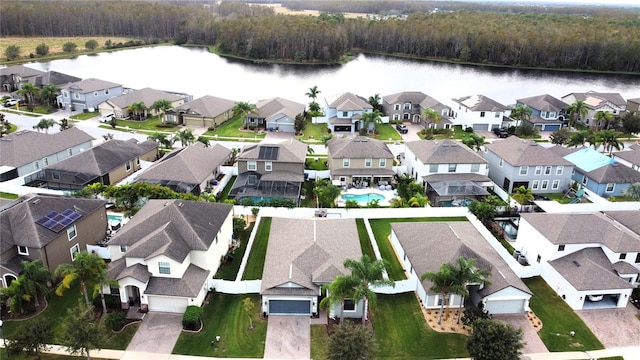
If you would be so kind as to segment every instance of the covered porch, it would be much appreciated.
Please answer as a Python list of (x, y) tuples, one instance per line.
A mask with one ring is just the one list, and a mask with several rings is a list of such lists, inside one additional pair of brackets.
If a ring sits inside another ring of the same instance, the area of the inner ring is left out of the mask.
[(489, 194), (486, 188), (492, 186), (491, 180), (486, 176), (478, 174), (435, 174), (422, 177), (425, 184), (426, 194), (432, 205), (449, 207), (456, 206), (467, 206), (471, 202)]
[(376, 169), (372, 168), (366, 168), (362, 169), (354, 168), (343, 168), (332, 171), (332, 180), (335, 182), (339, 182), (340, 186), (347, 188), (365, 189), (371, 187), (379, 188), (380, 185), (386, 186), (390, 186), (395, 174), (393, 170), (381, 168)]
[(302, 184), (304, 181), (304, 175), (285, 171), (274, 171), (263, 175), (256, 172), (249, 172), (238, 175), (234, 184), (228, 195), (237, 199), (248, 198), (260, 199), (285, 198), (294, 200), (297, 204), (300, 196)]

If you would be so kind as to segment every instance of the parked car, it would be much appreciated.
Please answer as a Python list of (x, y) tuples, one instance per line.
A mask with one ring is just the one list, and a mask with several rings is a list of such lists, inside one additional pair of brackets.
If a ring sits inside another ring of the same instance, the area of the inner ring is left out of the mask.
[(509, 136), (508, 132), (506, 128), (502, 127), (503, 128), (495, 128), (492, 130), (494, 134), (498, 136), (500, 138), (505, 138)]
[(20, 99), (10, 98), (11, 99), (7, 99), (4, 104), (4, 107), (9, 107), (14, 106), (20, 102)]
[(587, 295), (588, 300), (594, 302), (601, 301), (603, 299), (603, 295)]
[(100, 122), (106, 123), (110, 121), (115, 118), (115, 114), (113, 113), (109, 113), (107, 114), (101, 115), (100, 120)]
[(395, 127), (399, 133), (404, 134), (408, 133), (408, 129), (406, 125), (401, 124), (397, 124)]

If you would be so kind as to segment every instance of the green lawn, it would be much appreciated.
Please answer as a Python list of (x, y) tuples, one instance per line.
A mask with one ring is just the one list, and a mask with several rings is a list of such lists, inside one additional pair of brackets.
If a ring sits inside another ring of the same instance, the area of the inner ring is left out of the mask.
[(244, 232), (239, 240), (240, 240), (240, 246), (235, 250), (233, 260), (222, 263), (217, 272), (214, 278), (233, 281), (236, 279), (243, 257), (246, 251), (247, 245), (250, 235), (255, 223), (252, 223)]
[[(527, 279), (522, 279), (525, 283), (532, 291), (534, 295), (531, 297), (530, 304), (531, 308), (542, 322), (543, 328), (537, 333), (548, 349), (553, 352), (579, 351), (603, 349), (604, 347), (578, 315), (553, 291), (541, 277), (534, 277)], [(569, 335), (571, 331), (575, 331), (575, 338)]]
[(461, 357), (468, 357), (465, 346), (467, 337), (459, 334), (438, 333), (428, 326), (420, 308), (419, 302), (413, 292), (393, 295), (377, 295), (377, 305), (371, 307), (373, 312), (372, 318), (375, 332), (375, 338), (378, 345), (377, 359), (435, 359)]
[(356, 224), (360, 242), (362, 253), (368, 255), (372, 259), (376, 258), (371, 241), (368, 234), (365, 226), (364, 219), (358, 218), (360, 219), (356, 219)]
[(167, 132), (171, 133), (182, 129), (179, 125), (167, 124), (162, 124), (160, 116), (154, 116), (143, 121), (129, 120), (125, 120), (117, 119), (116, 122), (117, 126), (122, 127), (128, 128), (132, 130), (141, 130), (154, 132), (156, 131), (163, 132)]
[(0, 198), (12, 200), (17, 199), (19, 196), (16, 194), (11, 193), (3, 192), (0, 191)]
[[(248, 358), (263, 358), (266, 337), (267, 321), (259, 319), (260, 305), (260, 295), (232, 295), (213, 292), (209, 295), (208, 304), (205, 305), (202, 317), (203, 328), (199, 333), (182, 332), (173, 350), (174, 354), (215, 357)], [(247, 297), (251, 298), (254, 304), (253, 318), (254, 330), (249, 330), (249, 319), (241, 304), (243, 299)], [(215, 337), (220, 335), (220, 343), (215, 343)]]
[(327, 129), (328, 129), (326, 124), (314, 124), (310, 122), (312, 121), (307, 121), (303, 130), (303, 135), (295, 138), (302, 141), (309, 141), (322, 142), (322, 138), (326, 135), (328, 135)]
[(386, 141), (390, 139), (393, 140), (402, 140), (402, 136), (398, 132), (392, 124), (381, 124), (376, 126), (376, 130), (377, 134), (376, 134), (375, 138), (379, 140)]
[(39, 105), (34, 108), (33, 112), (40, 114), (45, 114), (43, 115), (51, 114), (56, 111), (56, 108), (54, 107), (49, 107), (46, 105)]
[[(40, 360), (61, 360), (82, 359), (86, 359), (86, 357), (61, 355), (44, 353), (40, 355)], [(16, 356), (9, 358), (12, 360), (32, 360), (35, 358), (31, 356), (21, 355), (20, 356)], [(0, 348), (0, 359), (8, 359), (4, 348)], [(100, 358), (92, 357), (91, 360), (108, 360), (104, 358)]]
[(544, 193), (542, 194), (538, 194), (541, 196), (545, 196), (551, 200), (554, 201), (558, 202), (562, 204), (567, 204), (573, 199), (569, 197), (564, 195), (564, 193)]
[(327, 355), (327, 351), (329, 342), (329, 337), (327, 333), (327, 325), (311, 325), (310, 334), (310, 344), (311, 346), (310, 351), (311, 359), (318, 360), (324, 360), (328, 359)]
[(378, 219), (373, 219), (369, 220), (377, 244), (383, 259), (387, 261), (388, 265), (387, 271), (390, 279), (396, 281), (407, 279), (406, 278), (403, 267), (400, 263), (388, 238), (391, 232), (390, 224), (393, 222), (428, 222), (451, 221), (467, 221), (467, 217), (453, 217), (449, 218), (441, 217), (430, 217), (428, 218), (400, 218)]
[(243, 123), (241, 118), (236, 117), (224, 122), (214, 130), (207, 131), (204, 135), (210, 136), (214, 139), (216, 139), (216, 135), (220, 138), (228, 137), (247, 138), (256, 138), (261, 139), (265, 137), (265, 133), (259, 134), (253, 131), (241, 130)]
[(223, 201), (229, 198), (228, 197), (229, 193), (233, 186), (237, 177), (238, 176), (232, 176), (232, 177), (223, 190), (221, 196), (219, 200), (222, 201)]
[(305, 161), (305, 167), (306, 169), (315, 170), (328, 170), (328, 167), (326, 163), (327, 161), (327, 157), (316, 157), (314, 158), (307, 158)]
[(262, 218), (256, 233), (246, 266), (244, 274), (242, 278), (244, 280), (250, 280), (261, 279), (263, 271), (266, 252), (271, 224), (272, 219), (267, 217), (268, 218)]
[(70, 116), (71, 119), (80, 120), (87, 120), (99, 115), (100, 114), (96, 111), (94, 112), (83, 112)]

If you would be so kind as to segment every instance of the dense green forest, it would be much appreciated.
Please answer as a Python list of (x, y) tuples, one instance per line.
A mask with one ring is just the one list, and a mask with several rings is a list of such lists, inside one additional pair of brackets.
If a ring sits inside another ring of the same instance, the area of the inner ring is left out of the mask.
[[(55, 1), (49, 2), (3, 1), (0, 31), (4, 36), (123, 36), (170, 41), (181, 44), (215, 45), (221, 53), (258, 60), (312, 62), (338, 62), (349, 52), (362, 51), (434, 59), (523, 67), (558, 68), (603, 71), (640, 72), (640, 9), (570, 8), (532, 8), (518, 12), (519, 6), (508, 7), (506, 11), (498, 12), (495, 5), (467, 4), (468, 10), (443, 11), (443, 6), (459, 6), (463, 3), (346, 1), (338, 2), (284, 2), (292, 6), (325, 4), (322, 16), (309, 16), (274, 14), (270, 8), (226, 1), (220, 4), (197, 2), (137, 2)], [(410, 13), (403, 16), (346, 18), (339, 12), (367, 11), (371, 13)], [(441, 6), (437, 12), (424, 7)]]

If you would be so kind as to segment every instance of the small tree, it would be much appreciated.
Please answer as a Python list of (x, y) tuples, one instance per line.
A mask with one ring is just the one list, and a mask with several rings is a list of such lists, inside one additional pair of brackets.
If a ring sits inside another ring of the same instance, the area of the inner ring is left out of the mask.
[(635, 200), (640, 200), (640, 182), (636, 182), (629, 185), (628, 188), (623, 191), (623, 195), (624, 194)]
[(551, 143), (559, 145), (564, 145), (568, 143), (571, 135), (571, 132), (567, 127), (560, 129), (551, 133), (550, 137)]
[(92, 39), (90, 40), (88, 40), (85, 44), (85, 48), (89, 50), (95, 50), (99, 45), (99, 44), (96, 40)]
[(367, 327), (357, 326), (347, 320), (347, 325), (335, 327), (329, 339), (327, 353), (328, 358), (332, 360), (355, 359), (372, 359), (377, 349), (376, 343), (372, 333)]
[(37, 45), (35, 49), (37, 55), (40, 56), (46, 56), (49, 52), (49, 47), (47, 44), (43, 43)]
[(477, 217), (481, 222), (486, 223), (491, 220), (496, 216), (497, 211), (496, 206), (486, 202), (473, 201), (468, 207), (469, 211)]
[(19, 46), (15, 45), (10, 45), (5, 49), (4, 54), (8, 61), (11, 61), (16, 59), (19, 58), (21, 50)]
[(327, 180), (317, 180), (314, 189), (314, 193), (317, 197), (318, 203), (320, 207), (335, 207), (335, 200), (340, 194), (340, 189)]
[(70, 354), (84, 356), (90, 360), (90, 350), (100, 350), (107, 339), (105, 324), (95, 318), (92, 306), (85, 306), (80, 301), (78, 307), (68, 309), (66, 318), (63, 320), (60, 337), (63, 346), (65, 346)]
[(295, 116), (294, 127), (296, 134), (300, 134), (304, 130), (305, 124), (305, 119), (303, 115), (301, 114), (299, 114)]
[(512, 325), (492, 320), (480, 319), (474, 322), (472, 333), (467, 342), (466, 347), (470, 355), (476, 360), (519, 360), (521, 355), (521, 350), (524, 346), (523, 339), (523, 330), (512, 326)]
[(523, 122), (520, 126), (516, 127), (516, 129), (515, 134), (520, 137), (534, 137), (538, 135), (539, 131), (537, 127), (536, 127), (532, 124), (528, 122)]
[(63, 51), (67, 53), (70, 53), (75, 51), (78, 45), (72, 42), (68, 41), (63, 44)]
[(251, 298), (247, 297), (242, 301), (242, 307), (244, 312), (246, 312), (250, 322), (249, 330), (253, 330), (254, 328), (253, 322), (252, 320), (253, 314), (255, 307), (254, 303)]
[(524, 186), (520, 186), (520, 187), (515, 188), (514, 195), (512, 196), (514, 200), (518, 201), (521, 204), (525, 204), (529, 201), (533, 200), (534, 196), (531, 189)]
[(192, 305), (187, 307), (183, 316), (182, 324), (184, 329), (189, 330), (196, 330), (200, 328), (200, 322), (203, 311), (201, 307)]
[(35, 356), (36, 359), (40, 359), (40, 353), (49, 350), (50, 347), (47, 345), (53, 337), (53, 324), (49, 321), (45, 319), (44, 323), (40, 321), (36, 322), (26, 322), (15, 330), (13, 334), (13, 340), (7, 343), (7, 351), (9, 358), (24, 353), (29, 356)]

